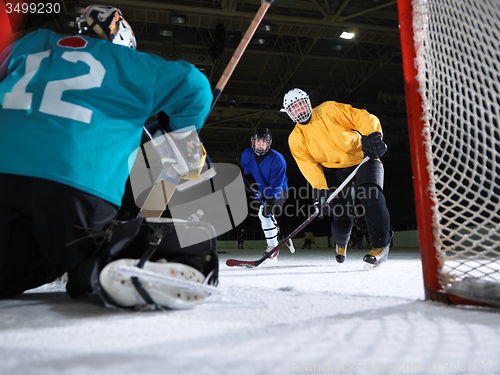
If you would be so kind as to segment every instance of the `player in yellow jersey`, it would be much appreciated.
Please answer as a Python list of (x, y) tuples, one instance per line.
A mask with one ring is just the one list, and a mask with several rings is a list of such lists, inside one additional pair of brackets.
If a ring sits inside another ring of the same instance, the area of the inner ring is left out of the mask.
[[(313, 109), (308, 94), (297, 88), (285, 94), (283, 102), (284, 109), (296, 125), (289, 137), (290, 150), (302, 173), (313, 189), (313, 203), (320, 209), (319, 218), (332, 217), (332, 235), (336, 243), (336, 259), (340, 264), (345, 261), (347, 245), (353, 224), (355, 193), (363, 207), (367, 225), (372, 241), (372, 250), (363, 257), (366, 269), (376, 267), (386, 260), (388, 255), (391, 235), (389, 214), (383, 192), (384, 174), (383, 163), (378, 159), (388, 150), (383, 138), (380, 119), (364, 110), (354, 108), (350, 105), (329, 101), (323, 103)], [(355, 177), (329, 205), (326, 202), (331, 189), (338, 187), (363, 159), (366, 155), (371, 159), (361, 166)]]

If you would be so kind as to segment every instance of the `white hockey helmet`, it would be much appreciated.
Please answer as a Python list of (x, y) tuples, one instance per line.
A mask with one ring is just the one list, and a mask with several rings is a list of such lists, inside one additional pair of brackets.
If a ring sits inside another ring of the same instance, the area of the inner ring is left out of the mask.
[(312, 113), (312, 108), (310, 100), (308, 94), (300, 89), (296, 88), (291, 90), (284, 95), (283, 106), (286, 112), (292, 120), (296, 123), (306, 124), (308, 123)]
[(116, 7), (100, 5), (91, 5), (86, 8), (76, 20), (79, 34), (95, 34), (101, 38), (109, 41), (115, 44), (121, 45), (135, 49), (137, 45), (135, 36), (130, 26), (123, 16), (120, 10)]
[(204, 212), (200, 209), (198, 210), (197, 210), (196, 214), (199, 216), (204, 216)]

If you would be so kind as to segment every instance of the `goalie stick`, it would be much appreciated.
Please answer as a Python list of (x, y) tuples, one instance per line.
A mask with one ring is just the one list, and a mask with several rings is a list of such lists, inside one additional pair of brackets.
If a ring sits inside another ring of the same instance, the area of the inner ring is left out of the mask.
[[(292, 240), (290, 239), (286, 244), (291, 253), (295, 253), (295, 249)], [(280, 229), (277, 222), (272, 214), (270, 212), (269, 216), (275, 225), (278, 231), (279, 234), (280, 230)], [(265, 206), (260, 196), (259, 196), (254, 192), (255, 197), (259, 199), (260, 202), (263, 207)]]
[[(315, 212), (287, 237), (278, 244), (274, 249), (267, 253), (261, 258), (257, 260), (253, 261), (238, 260), (234, 259), (228, 259), (225, 264), (230, 267), (242, 267), (253, 268), (258, 266), (271, 256), (283, 246), (286, 242), (292, 238), (299, 232), (316, 217), (319, 213), (318, 207), (315, 207)], [(363, 160), (332, 194), (328, 198), (325, 203), (330, 203), (343, 189), (354, 177), (358, 171), (360, 167), (370, 159), (367, 155)]]
[[(168, 167), (164, 167), (139, 213), (139, 217), (161, 217), (172, 196), (177, 189), (182, 176), (172, 176), (167, 180), (163, 179), (162, 175), (172, 172), (165, 169)], [(213, 99), (209, 113), (210, 114), (240, 59), (268, 9), (275, 0), (263, 0), (254, 18), (240, 42), (227, 66), (217, 84), (213, 92)], [(163, 209), (157, 209), (155, 208), (163, 204)], [(207, 120), (209, 115), (205, 119), (204, 124)], [(155, 207), (152, 210), (151, 206)], [(159, 205), (157, 202), (161, 202)]]

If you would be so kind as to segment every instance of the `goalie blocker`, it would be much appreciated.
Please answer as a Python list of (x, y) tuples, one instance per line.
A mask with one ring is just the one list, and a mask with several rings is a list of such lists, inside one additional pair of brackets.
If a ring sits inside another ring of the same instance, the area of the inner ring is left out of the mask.
[[(85, 294), (93, 293), (108, 307), (160, 309), (165, 308), (189, 308), (204, 301), (214, 290), (218, 283), (218, 260), (214, 230), (208, 223), (158, 218), (140, 218), (125, 222), (114, 221), (107, 230), (93, 233), (94, 241), (101, 244), (95, 257), (86, 260), (68, 275), (69, 279), (66, 288), (69, 295), (75, 298)], [(198, 240), (196, 244), (181, 249), (178, 237), (187, 235)]]

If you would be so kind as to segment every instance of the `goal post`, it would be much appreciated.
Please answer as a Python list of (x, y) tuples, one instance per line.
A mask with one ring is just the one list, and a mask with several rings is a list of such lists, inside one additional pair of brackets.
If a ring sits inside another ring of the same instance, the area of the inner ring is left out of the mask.
[(398, 7), (413, 175), (418, 228), (426, 299), (457, 304), (475, 304), (500, 306), (500, 2), (484, 0), (398, 0)]

